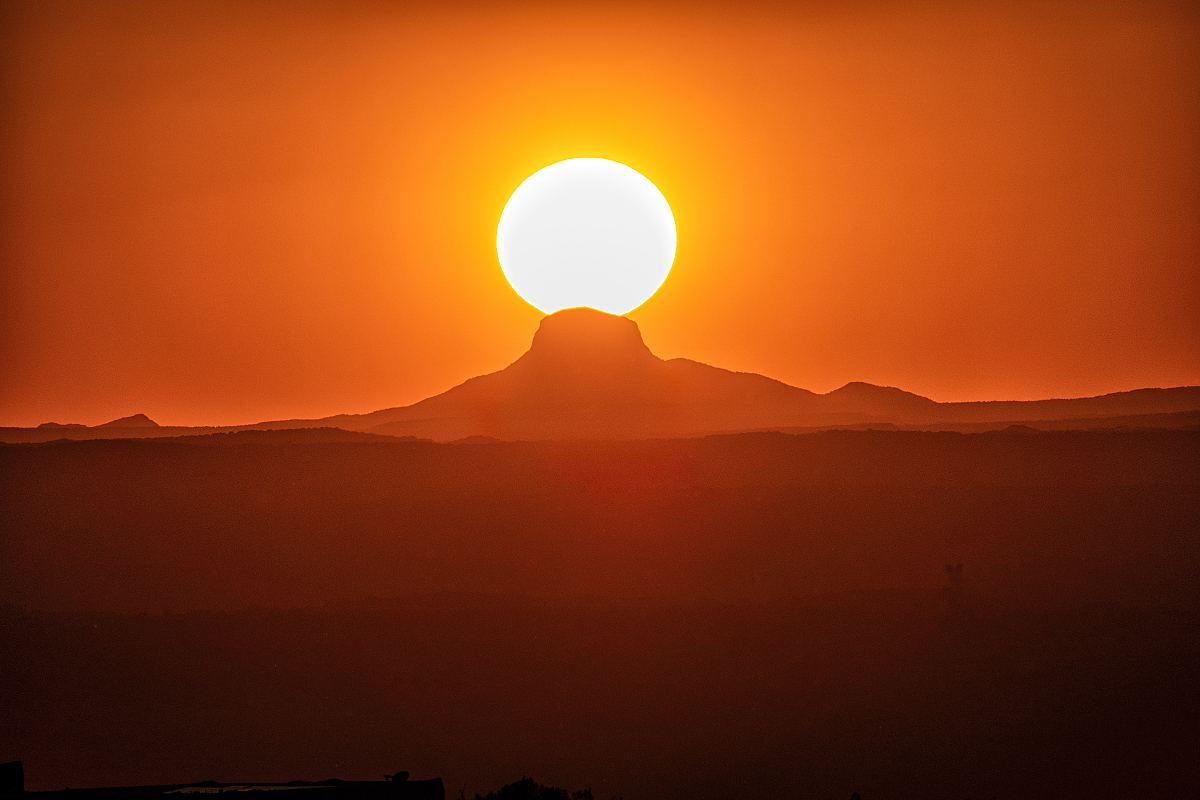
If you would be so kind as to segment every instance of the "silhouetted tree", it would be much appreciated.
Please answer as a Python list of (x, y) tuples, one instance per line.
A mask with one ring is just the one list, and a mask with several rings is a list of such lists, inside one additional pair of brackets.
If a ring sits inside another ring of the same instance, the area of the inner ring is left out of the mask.
[(476, 794), (475, 800), (594, 800), (590, 788), (576, 791), (568, 791), (563, 788), (543, 786), (527, 776), (518, 781), (504, 786), (499, 790), (483, 795)]

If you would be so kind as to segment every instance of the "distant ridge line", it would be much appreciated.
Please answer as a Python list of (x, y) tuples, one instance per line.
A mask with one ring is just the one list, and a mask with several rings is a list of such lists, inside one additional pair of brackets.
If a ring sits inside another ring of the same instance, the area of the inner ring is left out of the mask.
[(141, 412), (96, 426), (50, 423), (34, 428), (0, 428), (0, 442), (32, 442), (59, 439), (138, 438), (257, 431), (320, 429), (439, 441), (669, 438), (768, 430), (799, 432), (832, 428), (879, 426), (912, 430), (992, 430), (1015, 424), (1056, 429), (1109, 427), (1184, 428), (1200, 424), (1191, 414), (1200, 411), (1200, 386), (1149, 387), (1078, 398), (941, 402), (895, 387), (853, 381), (821, 395), (760, 374), (734, 371), (683, 358), (661, 359), (648, 349), (634, 321), (586, 309), (570, 309), (543, 318), (527, 352), (503, 369), (469, 379), (441, 393), (412, 404), (357, 414), (339, 414), (322, 418), (275, 420), (237, 426), (161, 426)]

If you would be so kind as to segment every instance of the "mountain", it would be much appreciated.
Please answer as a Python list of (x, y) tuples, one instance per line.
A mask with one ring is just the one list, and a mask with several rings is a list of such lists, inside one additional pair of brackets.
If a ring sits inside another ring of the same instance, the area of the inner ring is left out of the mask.
[(323, 424), (395, 435), (415, 435), (445, 441), (477, 436), (505, 439), (616, 438), (668, 437), (764, 428), (782, 424), (797, 424), (818, 411), (818, 395), (756, 374), (732, 372), (685, 359), (662, 360), (649, 351), (634, 321), (584, 309), (571, 309), (544, 318), (527, 353), (505, 369), (478, 377), (414, 405), (361, 415), (342, 415), (321, 420)]
[(96, 426), (100, 428), (156, 428), (160, 427), (157, 423), (144, 414), (139, 413), (133, 415), (115, 419), (106, 423)]
[(854, 382), (822, 395), (753, 373), (736, 372), (682, 358), (662, 359), (650, 352), (633, 320), (587, 309), (569, 309), (544, 317), (527, 352), (504, 369), (477, 377), (415, 404), (362, 414), (343, 414), (317, 419), (273, 420), (252, 425), (196, 428), (158, 426), (142, 413), (93, 427), (63, 426), (0, 429), (0, 441), (23, 442), (70, 438), (130, 438), (193, 435), (245, 430), (324, 428), (446, 441), (469, 440), (621, 439), (676, 437), (764, 430), (801, 431), (835, 427), (901, 428), (976, 431), (1021, 424), (1038, 428), (1195, 428), (1200, 407), (1200, 387), (1150, 388), (1077, 399), (943, 403), (893, 387)]
[[(1151, 416), (1200, 410), (1200, 387), (1138, 390), (1085, 399), (944, 404), (897, 388), (854, 382), (822, 395), (756, 374), (730, 371), (683, 358), (663, 360), (648, 350), (634, 321), (587, 309), (570, 309), (543, 318), (529, 351), (503, 370), (475, 378), (416, 404), (359, 415), (339, 415), (315, 421), (295, 420), (269, 424), (282, 427), (317, 424), (395, 435), (408, 435), (444, 441), (473, 437), (502, 439), (633, 438), (688, 436), (757, 430), (781, 430), (855, 426), (964, 428), (1047, 421), (1137, 417), (1142, 427), (1156, 427)], [(1173, 417), (1164, 427), (1180, 427), (1181, 421)]]

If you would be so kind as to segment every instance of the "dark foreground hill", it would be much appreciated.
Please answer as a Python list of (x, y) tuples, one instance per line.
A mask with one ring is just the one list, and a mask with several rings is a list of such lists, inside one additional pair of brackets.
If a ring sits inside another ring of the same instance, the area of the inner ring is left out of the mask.
[[(445, 441), (482, 437), (505, 440), (626, 439), (680, 437), (734, 432), (851, 427), (891, 427), (932, 430), (993, 430), (1017, 423), (1042, 428), (1200, 428), (1200, 387), (1151, 388), (1087, 398), (1054, 400), (941, 403), (900, 389), (855, 382), (821, 395), (756, 374), (735, 372), (685, 359), (660, 359), (647, 348), (634, 321), (585, 309), (571, 309), (544, 317), (528, 352), (499, 372), (475, 377), (445, 392), (412, 405), (364, 414), (342, 414), (321, 419), (270, 421), (240, 428), (277, 429), (324, 427)], [(0, 441), (161, 437), (239, 429), (160, 427), (141, 414), (101, 426), (53, 425), (30, 429), (0, 428)]]
[(555, 599), (761, 600), (882, 587), (938, 585), (944, 562), (968, 562), (978, 588), (1021, 585), (1022, 591), (1060, 597), (1068, 592), (1131, 591), (1197, 574), (1199, 548), (1186, 537), (1198, 514), (1200, 432), (997, 432), (982, 434), (846, 431), (803, 435), (767, 434), (635, 442), (440, 444), (379, 439), (304, 442), (305, 433), (259, 432), (167, 440), (100, 441), (0, 446), (0, 564), (0, 602), (56, 610), (150, 611), (320, 603), (356, 597), (454, 591), (518, 593)]
[(375, 777), (380, 762), (446, 778), (450, 797), (495, 786), (521, 774), (624, 798), (890, 797), (1191, 797), (1199, 785), (1200, 714), (1196, 520), (1200, 514), (1200, 434), (1189, 432), (1014, 432), (971, 435), (889, 432), (747, 435), (671, 441), (440, 445), (424, 442), (309, 442), (233, 437), (198, 440), (75, 442), (0, 447), (0, 752), (25, 759), (31, 788), (236, 778), (250, 774)]

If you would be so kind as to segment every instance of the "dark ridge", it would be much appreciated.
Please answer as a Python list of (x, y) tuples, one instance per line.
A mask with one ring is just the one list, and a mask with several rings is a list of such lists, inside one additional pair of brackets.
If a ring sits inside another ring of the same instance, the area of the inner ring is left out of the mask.
[(136, 414), (112, 420), (112, 421), (95, 426), (101, 428), (156, 428), (160, 425), (142, 413)]

